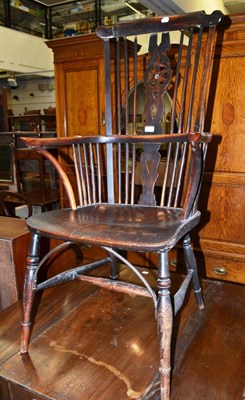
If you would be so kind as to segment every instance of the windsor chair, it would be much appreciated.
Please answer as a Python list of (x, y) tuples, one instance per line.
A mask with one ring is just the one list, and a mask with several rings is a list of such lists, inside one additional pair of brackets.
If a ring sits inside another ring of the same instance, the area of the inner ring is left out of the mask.
[[(53, 211), (29, 218), (27, 222), (32, 235), (25, 278), (21, 349), (21, 353), (27, 352), (30, 333), (32, 303), (36, 292), (62, 282), (77, 278), (113, 290), (152, 298), (158, 325), (160, 356), (160, 382), (161, 400), (168, 400), (170, 396), (170, 351), (173, 317), (182, 306), (188, 286), (192, 283), (198, 307), (205, 307), (198, 278), (195, 256), (191, 246), (190, 231), (198, 224), (200, 217), (197, 205), (208, 143), (211, 139), (211, 134), (204, 131), (205, 113), (207, 102), (216, 26), (222, 18), (221, 12), (215, 11), (210, 15), (200, 12), (176, 16), (155, 17), (117, 24), (112, 27), (99, 27), (96, 34), (104, 41), (106, 110), (106, 136), (79, 136), (79, 132), (73, 132), (74, 137), (51, 139), (23, 139), (28, 146), (34, 148), (54, 164), (64, 185), (70, 205), (68, 208)], [(74, 243), (98, 246), (107, 251), (107, 257), (86, 265), (81, 265), (37, 285), (36, 280), (37, 273), (44, 263), (39, 260), (39, 245), (41, 236), (64, 240), (58, 248)], [(138, 252), (156, 252), (159, 260), (157, 290), (153, 289), (141, 273), (126, 259), (127, 250)], [(187, 273), (181, 286), (174, 296), (173, 305), (170, 296), (170, 281), (168, 253), (178, 242), (182, 242)], [(145, 94), (144, 120), (139, 128), (137, 116), (137, 86), (140, 75), (143, 79)], [(139, 277), (139, 285), (120, 281), (120, 263), (124, 264)], [(165, 104), (164, 100), (167, 95), (172, 99), (169, 134), (164, 132), (163, 116)], [(142, 57), (137, 54), (140, 46), (136, 37), (149, 34), (149, 52), (142, 63)], [(109, 278), (88, 275), (90, 271), (107, 264), (111, 265)], [(44, 148), (59, 146), (62, 165)], [(129, 106), (128, 95), (133, 88), (133, 111)], [(173, 31), (176, 33), (173, 45), (171, 41)], [(75, 176), (70, 182), (71, 170)]]
[(4, 190), (5, 191), (0, 191), (0, 215), (2, 215), (8, 217), (17, 217), (16, 212), (16, 207), (22, 206), (26, 206), (27, 208), (27, 217), (30, 217), (32, 214), (32, 206), (28, 199), (23, 195), (17, 192), (10, 191)]

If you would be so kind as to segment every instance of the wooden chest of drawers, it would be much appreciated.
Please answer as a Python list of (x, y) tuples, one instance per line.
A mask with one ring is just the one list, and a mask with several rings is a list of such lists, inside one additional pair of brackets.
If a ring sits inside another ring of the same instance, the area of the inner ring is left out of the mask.
[(18, 298), (22, 291), (23, 282), (26, 260), (28, 249), (30, 234), (27, 228), (26, 223), (24, 220), (0, 216), (0, 255), (1, 253), (0, 262), (0, 310), (3, 310), (18, 300)]

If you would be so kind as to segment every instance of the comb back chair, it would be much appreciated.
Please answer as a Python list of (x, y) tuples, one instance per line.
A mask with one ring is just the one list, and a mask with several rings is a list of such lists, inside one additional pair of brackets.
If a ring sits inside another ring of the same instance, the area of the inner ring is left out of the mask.
[[(209, 16), (202, 12), (175, 16), (156, 17), (117, 24), (111, 28), (99, 27), (96, 34), (104, 40), (106, 105), (106, 136), (78, 136), (80, 132), (72, 132), (77, 136), (54, 139), (23, 139), (28, 146), (34, 148), (54, 163), (67, 194), (70, 207), (45, 213), (29, 218), (27, 223), (32, 235), (25, 278), (21, 349), (21, 353), (27, 352), (30, 333), (32, 303), (36, 292), (62, 282), (77, 278), (109, 289), (152, 298), (158, 324), (160, 356), (160, 400), (168, 400), (170, 396), (170, 351), (173, 317), (182, 306), (188, 286), (192, 283), (198, 306), (203, 309), (204, 305), (198, 277), (195, 257), (191, 245), (190, 232), (198, 223), (200, 219), (197, 203), (202, 177), (207, 146), (212, 134), (203, 132), (216, 26), (222, 18), (221, 12), (216, 11)], [(39, 259), (40, 236), (64, 240), (63, 246), (75, 243), (99, 246), (107, 251), (107, 257), (86, 265), (80, 265), (40, 284), (36, 284), (37, 272), (43, 264)], [(159, 260), (157, 290), (153, 289), (137, 268), (128, 261), (124, 253), (128, 250), (139, 252), (156, 252)], [(144, 127), (138, 135), (136, 109), (137, 88), (141, 59), (138, 55), (139, 46), (136, 37), (150, 32), (149, 53), (144, 64), (143, 82), (145, 89)], [(170, 297), (170, 276), (168, 262), (168, 252), (182, 240), (187, 273), (180, 288), (174, 296), (173, 306)], [(124, 264), (137, 275), (141, 283), (137, 285), (119, 281), (119, 262)], [(172, 103), (169, 134), (165, 134), (162, 122), (164, 110), (164, 95), (170, 94)], [(110, 263), (110, 274), (108, 278), (89, 275), (89, 271)], [(64, 156), (62, 166), (46, 149), (57, 145)], [(170, 34), (173, 30), (178, 32), (179, 45), (170, 45)], [(133, 111), (129, 110), (127, 94), (134, 88)], [(69, 181), (72, 161), (74, 165), (75, 180)], [(129, 128), (129, 116), (132, 111), (133, 126)], [(69, 175), (65, 170), (69, 164)], [(133, 41), (127, 39), (134, 35)]]
[(27, 218), (31, 216), (32, 214), (32, 205), (27, 198), (23, 195), (17, 192), (10, 191), (4, 190), (5, 191), (0, 191), (0, 215), (6, 216), (9, 217), (17, 217), (16, 212), (16, 207), (22, 206), (26, 206), (27, 208)]

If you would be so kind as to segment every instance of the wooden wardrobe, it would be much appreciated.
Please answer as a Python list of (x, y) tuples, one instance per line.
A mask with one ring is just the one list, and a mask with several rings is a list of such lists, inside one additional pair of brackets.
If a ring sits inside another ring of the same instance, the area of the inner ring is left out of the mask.
[[(195, 237), (200, 238), (195, 243), (206, 271), (208, 277), (233, 281), (245, 284), (245, 109), (244, 105), (245, 81), (245, 14), (225, 18), (224, 22), (219, 28), (217, 34), (217, 42), (214, 57), (214, 68), (208, 110), (209, 124), (214, 135), (209, 147), (206, 165), (206, 170), (200, 200), (200, 209), (203, 210), (201, 228)], [(216, 90), (212, 90), (212, 83), (217, 80)]]

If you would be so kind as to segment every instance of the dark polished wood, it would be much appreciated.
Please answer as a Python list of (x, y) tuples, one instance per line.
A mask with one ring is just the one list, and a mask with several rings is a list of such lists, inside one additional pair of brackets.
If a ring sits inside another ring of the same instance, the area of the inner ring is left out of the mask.
[(7, 131), (9, 130), (8, 111), (7, 93), (7, 89), (8, 88), (5, 87), (1, 88), (0, 97), (0, 132)]
[[(35, 302), (36, 323), (33, 327), (33, 340), (29, 355), (20, 356), (18, 352), (20, 331), (19, 320), (21, 316), (21, 301), (15, 304), (0, 314), (0, 400), (42, 399), (63, 400), (106, 400), (111, 399), (126, 400), (130, 399), (159, 400), (158, 359), (158, 350), (156, 330), (156, 324), (149, 299), (95, 289), (91, 284), (76, 282), (70, 282), (62, 285), (59, 291), (57, 287), (46, 290)], [(211, 400), (241, 400), (245, 381), (244, 354), (244, 287), (238, 285), (213, 281), (202, 281), (206, 307), (204, 311), (196, 311), (195, 296), (191, 293), (174, 324), (172, 355), (174, 362), (172, 400)], [(172, 278), (173, 292), (182, 277), (173, 273)], [(136, 278), (125, 276), (122, 271), (122, 279), (134, 282)], [(147, 276), (150, 283), (154, 278), (155, 271)], [(142, 327), (147, 319), (147, 329)]]
[(30, 239), (30, 235), (25, 221), (20, 219), (5, 217), (0, 215), (0, 252), (1, 256), (0, 261), (0, 310), (5, 309), (18, 300), (22, 293), (26, 261), (28, 251), (28, 247)]
[[(200, 216), (197, 212), (192, 219), (181, 219), (182, 209), (172, 209), (170, 210), (158, 207), (153, 208), (140, 206), (136, 207), (129, 205), (101, 205), (82, 207), (75, 211), (71, 209), (63, 209), (48, 213), (43, 214), (41, 219), (38, 214), (27, 221), (30, 231), (36, 232), (37, 228), (40, 234), (47, 237), (52, 236), (66, 241), (68, 236), (72, 242), (78, 242), (106, 246), (111, 240), (111, 235), (113, 230), (113, 247), (138, 251), (159, 251), (168, 244), (170, 235), (176, 243), (189, 231), (191, 224), (195, 225), (199, 220)], [(114, 230), (115, 221), (120, 221), (120, 225)], [(80, 224), (74, 225), (74, 217), (78, 220)]]
[(0, 191), (0, 215), (6, 216), (9, 217), (16, 217), (16, 207), (25, 205), (26, 206), (28, 211), (27, 213), (27, 217), (30, 217), (32, 214), (32, 205), (26, 197), (20, 193), (11, 191), (3, 190), (5, 191)]
[(216, 82), (216, 90), (212, 90), (207, 111), (207, 123), (214, 135), (208, 151), (202, 189), (200, 199), (200, 209), (202, 213), (202, 221), (196, 237), (195, 244), (201, 261), (205, 265), (207, 277), (237, 282), (245, 285), (245, 233), (244, 229), (245, 211), (245, 179), (244, 156), (244, 111), (243, 100), (245, 88), (245, 71), (244, 67), (245, 57), (245, 14), (237, 15), (227, 16), (217, 30), (217, 36), (213, 62), (213, 75), (212, 82)]
[[(206, 309), (204, 318), (195, 338), (190, 333), (190, 339), (193, 345), (191, 351), (182, 355), (181, 366), (177, 367), (174, 372), (172, 398), (177, 400), (194, 399), (212, 399), (216, 400), (225, 399), (232, 399), (236, 400), (243, 399), (245, 392), (245, 347), (241, 340), (244, 335), (245, 320), (243, 311), (244, 303), (244, 286), (238, 285), (224, 284), (220, 282), (216, 282), (217, 286), (207, 288), (205, 299)], [(195, 318), (193, 313), (193, 318), (192, 322), (195, 326)], [(192, 377), (188, 380), (187, 376)], [(186, 379), (182, 378), (186, 375)]]
[[(53, 114), (30, 114), (16, 115), (12, 115), (8, 117), (13, 131), (29, 131), (38, 132), (42, 130), (47, 131), (49, 130), (54, 131), (56, 130), (56, 117), (55, 113)], [(16, 130), (16, 124), (20, 124), (19, 125)]]
[[(33, 327), (33, 338), (40, 336), (41, 333), (45, 331), (56, 322), (63, 318), (68, 313), (73, 310), (76, 306), (82, 302), (95, 291), (95, 287), (87, 284), (83, 284), (82, 291), (80, 283), (74, 282), (76, 283), (69, 283), (69, 286), (63, 285), (64, 291), (56, 291), (54, 287), (46, 291), (40, 297), (36, 299), (34, 310), (38, 307), (38, 313), (37, 323)], [(0, 364), (1, 365), (13, 355), (18, 353), (20, 329), (18, 322), (21, 317), (22, 309), (22, 302), (21, 300), (2, 312), (0, 322), (1, 326), (0, 330), (1, 334), (1, 341)], [(40, 308), (38, 305), (40, 301)]]
[(16, 148), (14, 152), (16, 175), (17, 190), (26, 197), (32, 206), (40, 206), (42, 211), (50, 210), (53, 206), (58, 204), (59, 200), (59, 194), (56, 174), (52, 166), (48, 165), (44, 158), (39, 153), (34, 150), (26, 148)]
[(204, 12), (197, 11), (197, 12), (190, 13), (179, 15), (162, 16), (158, 16), (153, 18), (147, 18), (146, 24), (142, 24), (142, 20), (137, 20), (130, 24), (129, 22), (114, 24), (112, 28), (110, 29), (107, 27), (102, 26), (97, 29), (98, 36), (104, 38), (104, 39), (109, 38), (121, 37), (126, 34), (127, 36), (161, 32), (163, 25), (166, 29), (166, 31), (174, 31), (184, 29), (196, 28), (199, 24), (203, 27), (209, 27), (213, 25), (217, 25), (222, 19), (222, 13), (219, 11), (214, 11), (212, 14), (208, 15)]
[[(145, 91), (144, 122), (141, 134), (137, 136), (136, 123), (137, 97), (133, 101), (133, 134), (129, 129), (130, 110), (126, 95), (123, 113), (122, 93), (129, 93), (130, 80), (136, 89), (137, 83), (138, 42), (136, 38), (130, 47), (127, 37), (132, 34), (134, 23), (128, 22), (114, 28), (99, 28), (97, 34), (104, 38), (106, 123), (106, 136), (98, 135), (85, 136), (73, 131), (74, 138), (40, 139), (23, 138), (24, 143), (30, 146), (29, 152), (36, 151), (53, 163), (67, 194), (70, 208), (50, 212), (29, 218), (27, 223), (32, 235), (28, 256), (23, 296), (23, 314), (20, 354), (27, 354), (31, 330), (32, 306), (37, 292), (54, 285), (77, 278), (111, 290), (150, 298), (153, 302), (157, 324), (159, 346), (160, 400), (170, 400), (171, 342), (174, 317), (183, 305), (188, 288), (192, 284), (198, 308), (205, 308), (198, 276), (196, 260), (191, 245), (190, 232), (199, 223), (200, 213), (197, 208), (207, 149), (212, 134), (204, 132), (206, 107), (216, 26), (222, 18), (222, 13), (217, 11), (208, 16), (203, 12), (176, 17), (142, 19), (135, 22), (135, 35), (153, 31), (149, 38), (149, 56), (146, 64), (143, 82)], [(54, 255), (55, 249), (40, 259), (41, 236), (64, 241), (57, 250), (65, 248), (74, 243), (100, 247), (108, 253), (105, 258), (88, 264), (84, 263), (41, 283), (37, 283), (37, 275), (49, 255)], [(127, 250), (139, 252), (150, 251), (158, 254), (158, 274), (155, 286), (151, 286), (137, 268), (127, 260)], [(184, 257), (187, 274), (172, 298), (170, 294), (171, 284), (168, 253), (180, 240), (183, 244)], [(119, 280), (119, 262), (129, 268), (139, 279), (143, 287)], [(165, 108), (164, 98), (168, 91), (172, 96), (172, 104), (169, 135), (165, 133), (162, 121)], [(169, 62), (172, 55), (170, 32), (175, 29), (178, 33), (182, 22), (184, 26), (179, 35), (179, 46), (173, 46), (176, 51), (174, 66)], [(109, 263), (111, 276), (101, 277), (96, 275), (92, 278), (87, 273)], [(141, 313), (136, 313), (131, 323), (139, 318), (139, 333), (144, 327)], [(108, 37), (114, 42), (116, 62), (112, 64), (111, 47)], [(48, 149), (57, 146), (60, 152), (58, 161)], [(129, 60), (132, 56), (134, 68), (129, 75)], [(130, 377), (136, 372), (132, 366)], [(156, 32), (161, 34), (160, 44)], [(110, 384), (105, 380), (105, 387)], [(139, 394), (143, 393), (140, 385)], [(144, 384), (141, 376), (140, 383)]]

